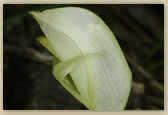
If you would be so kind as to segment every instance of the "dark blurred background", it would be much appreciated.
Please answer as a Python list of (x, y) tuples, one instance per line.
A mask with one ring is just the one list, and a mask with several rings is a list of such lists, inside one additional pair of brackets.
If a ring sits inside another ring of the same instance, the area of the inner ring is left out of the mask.
[(16, 5), (5, 4), (3, 7), (3, 53), (4, 57), (3, 74), (3, 101), (4, 109), (13, 110), (23, 109), (44, 110), (88, 110), (65, 90), (55, 79), (52, 74), (52, 56), (41, 44), (37, 42), (37, 37), (44, 35), (36, 21), (26, 12), (33, 11), (40, 11), (51, 8), (56, 8), (65, 6), (77, 6), (89, 9), (90, 10), (100, 16), (114, 33), (125, 55), (133, 74), (133, 81), (132, 88), (126, 108), (126, 110), (164, 110), (164, 4), (153, 4), (140, 5), (136, 4), (128, 5), (78, 5), (28, 5), (24, 4)]

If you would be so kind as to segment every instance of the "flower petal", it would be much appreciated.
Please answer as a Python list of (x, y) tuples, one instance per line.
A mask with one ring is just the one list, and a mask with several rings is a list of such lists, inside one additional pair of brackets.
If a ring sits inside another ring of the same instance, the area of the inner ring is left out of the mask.
[[(54, 67), (55, 75), (61, 81), (66, 78), (65, 76), (69, 73), (73, 80), (79, 92), (78, 96), (75, 94), (70, 93), (75, 96), (79, 101), (85, 105), (90, 109), (95, 110), (119, 110), (124, 109), (130, 92), (131, 86), (132, 75), (127, 63), (116, 39), (112, 32), (100, 18), (93, 13), (88, 10), (80, 8), (74, 7), (67, 7), (61, 8), (47, 10), (42, 12), (31, 12), (31, 13), (39, 23), (41, 28), (55, 51), (54, 55), (62, 62)], [(96, 54), (96, 53), (104, 55), (102, 56), (96, 56), (93, 58), (87, 58), (85, 61), (81, 58), (90, 54)], [(66, 84), (61, 84), (66, 88), (69, 92), (69, 90)]]

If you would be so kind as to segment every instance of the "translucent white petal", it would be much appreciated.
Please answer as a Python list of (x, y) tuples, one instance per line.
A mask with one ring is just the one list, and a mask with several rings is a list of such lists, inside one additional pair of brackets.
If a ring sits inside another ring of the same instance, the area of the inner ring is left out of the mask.
[[(129, 69), (128, 65), (120, 48), (112, 32), (100, 18), (93, 13), (88, 10), (80, 8), (72, 7), (67, 7), (61, 8), (47, 10), (42, 12), (31, 12), (40, 25), (42, 29), (49, 41), (56, 53), (54, 55), (61, 61), (67, 61), (74, 58), (78, 56), (83, 56), (94, 53), (98, 53), (103, 55), (102, 57), (100, 56), (93, 58), (88, 58), (84, 61), (85, 63), (80, 64), (74, 61), (68, 66), (72, 69), (62, 70), (62, 75), (67, 75), (70, 71), (70, 74), (76, 86), (80, 93), (80, 96), (82, 99), (81, 103), (85, 104), (89, 109), (98, 110), (118, 110), (123, 109), (126, 104), (130, 92), (131, 84), (131, 73)], [(76, 69), (72, 70), (74, 65), (75, 63)], [(80, 100), (79, 98), (76, 99)]]

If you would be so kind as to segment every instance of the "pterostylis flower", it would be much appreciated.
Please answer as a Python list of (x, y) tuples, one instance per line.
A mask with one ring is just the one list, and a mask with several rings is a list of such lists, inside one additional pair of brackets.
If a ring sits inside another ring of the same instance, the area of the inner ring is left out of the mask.
[(116, 39), (114, 35), (104, 22), (100, 18), (90, 11), (82, 8), (74, 7), (65, 7), (59, 8), (46, 10), (41, 12), (30, 12), (39, 24), (46, 37), (39, 38), (39, 41), (54, 55), (55, 59), (60, 61), (54, 62), (53, 67), (53, 72), (54, 76), (66, 90), (68, 90), (72, 95), (89, 109), (99, 111), (123, 110), (127, 102), (131, 87), (132, 75), (124, 56)]

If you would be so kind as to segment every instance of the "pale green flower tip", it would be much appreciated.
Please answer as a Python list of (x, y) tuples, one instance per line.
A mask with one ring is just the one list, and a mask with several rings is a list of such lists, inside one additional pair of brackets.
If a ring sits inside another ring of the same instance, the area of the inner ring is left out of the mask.
[(41, 43), (46, 43), (47, 42), (47, 38), (43, 36), (39, 36), (38, 38), (37, 36), (37, 40)]
[(28, 14), (32, 15), (34, 19), (38, 20), (36, 21), (41, 21), (39, 20), (40, 14), (42, 12), (31, 11), (29, 12), (28, 13)]
[(38, 15), (40, 13), (37, 12), (32, 11), (28, 12), (28, 13), (34, 16)]

